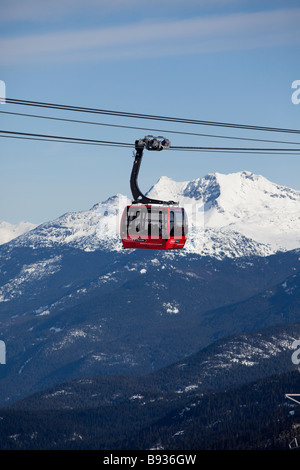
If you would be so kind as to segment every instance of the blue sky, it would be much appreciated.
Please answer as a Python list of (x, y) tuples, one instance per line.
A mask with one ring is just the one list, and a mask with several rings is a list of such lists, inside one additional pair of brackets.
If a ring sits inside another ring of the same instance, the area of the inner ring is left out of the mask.
[[(208, 0), (54, 0), (50, 2), (38, 0), (0, 0), (0, 80), (5, 81), (7, 98), (48, 102), (78, 106), (214, 121), (299, 129), (300, 106), (292, 103), (292, 82), (300, 79), (299, 61), (300, 43), (300, 9), (298, 1)], [(132, 151), (127, 149), (0, 138), (0, 219), (14, 223), (23, 220), (38, 223), (53, 219), (66, 212), (85, 210), (117, 193), (130, 195), (129, 180), (132, 163)], [(145, 193), (163, 174), (181, 182), (197, 178), (213, 172), (228, 173), (245, 170), (260, 174), (277, 183), (300, 190), (300, 157), (238, 154), (179, 152), (166, 151), (157, 153), (145, 153), (139, 183)], [(106, 140), (133, 142), (149, 132), (31, 118), (0, 113), (0, 129)], [(300, 141), (297, 135), (267, 133), (201, 126), (188, 126), (104, 116), (85, 115), (6, 104), (0, 104), (0, 111), (26, 113), (96, 121), (104, 123), (231, 136)], [(214, 137), (190, 137), (164, 132), (174, 146), (260, 146), (254, 142), (227, 140)]]

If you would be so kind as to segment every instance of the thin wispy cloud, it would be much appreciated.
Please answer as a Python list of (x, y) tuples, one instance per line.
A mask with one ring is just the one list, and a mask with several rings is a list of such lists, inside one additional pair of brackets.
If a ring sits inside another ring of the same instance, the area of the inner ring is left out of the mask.
[(30, 64), (48, 62), (83, 61), (129, 59), (136, 59), (145, 57), (162, 57), (223, 51), (238, 50), (296, 44), (300, 43), (299, 27), (300, 19), (300, 8), (260, 12), (200, 17), (182, 20), (159, 22), (141, 22), (119, 26), (95, 29), (66, 31), (4, 38), (0, 41), (0, 60), (2, 64)]
[(51, 0), (51, 2), (43, 0), (1, 0), (0, 5), (0, 23), (16, 22), (21, 22), (26, 21), (32, 24), (45, 20), (49, 22), (60, 20), (64, 20), (68, 17), (73, 17), (77, 15), (83, 16), (88, 12), (101, 17), (104, 13), (119, 12), (128, 12), (132, 14), (145, 8), (146, 12), (153, 11), (161, 12), (163, 8), (167, 8), (171, 14), (176, 6), (185, 9), (195, 6), (219, 6), (243, 2), (246, 0), (184, 0), (151, 0), (151, 6), (149, 6), (149, 0), (65, 0)]

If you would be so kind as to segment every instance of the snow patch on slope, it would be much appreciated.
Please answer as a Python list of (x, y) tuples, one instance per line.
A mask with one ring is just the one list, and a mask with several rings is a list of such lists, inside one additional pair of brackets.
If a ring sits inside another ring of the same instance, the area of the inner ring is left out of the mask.
[[(247, 334), (242, 334), (223, 344), (217, 345), (213, 352), (207, 355), (205, 360), (197, 365), (199, 378), (196, 382), (183, 384), (177, 392), (182, 393), (201, 385), (207, 378), (217, 377), (225, 371), (229, 372), (240, 371), (244, 369), (259, 367), (262, 363), (262, 361), (266, 361), (266, 364), (273, 359), (282, 357), (287, 353), (291, 353), (294, 349), (293, 344), (296, 338), (288, 332), (283, 331), (268, 337), (264, 337), (261, 333)], [(184, 362), (177, 365), (180, 370), (189, 366)]]
[(23, 265), (20, 272), (17, 277), (16, 277), (0, 287), (0, 302), (5, 302), (10, 300), (15, 297), (23, 294), (25, 288), (37, 281), (54, 274), (55, 273), (60, 270), (61, 266), (60, 262), (62, 258), (61, 256), (55, 256), (48, 259), (40, 261), (27, 265)]

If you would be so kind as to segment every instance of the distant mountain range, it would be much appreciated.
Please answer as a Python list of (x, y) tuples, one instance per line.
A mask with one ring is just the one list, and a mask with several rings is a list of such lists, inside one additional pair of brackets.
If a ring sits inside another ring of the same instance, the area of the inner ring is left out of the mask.
[(300, 339), (300, 322), (268, 327), (246, 334), (234, 335), (220, 339), (198, 352), (159, 370), (147, 375), (128, 375), (88, 376), (85, 381), (82, 377), (68, 382), (63, 382), (58, 385), (32, 395), (12, 405), (10, 409), (30, 410), (73, 409), (92, 408), (124, 402), (129, 402), (134, 399), (142, 399), (150, 401), (162, 395), (167, 398), (170, 394), (181, 394), (188, 395), (195, 392), (199, 394), (227, 390), (268, 376), (281, 374), (298, 370), (297, 365), (291, 359), (295, 350), (294, 341)]
[(299, 254), (298, 250), (269, 256), (219, 260), (189, 254), (170, 257), (160, 253), (138, 250), (127, 254), (101, 251), (89, 252), (64, 247), (46, 248), (11, 248), (8, 243), (1, 248), (3, 256), (0, 267), (3, 279), (0, 294), (1, 323), (0, 338), (7, 343), (7, 365), (0, 367), (0, 404), (26, 396), (30, 393), (76, 377), (99, 374), (140, 374), (154, 371), (203, 348), (220, 338), (286, 322), (297, 322), (299, 317)]
[[(262, 177), (245, 172), (228, 175), (214, 174), (188, 182), (178, 183), (163, 176), (149, 192), (150, 196), (177, 200), (186, 207), (189, 217), (189, 238), (184, 251), (122, 250), (119, 232), (120, 215), (129, 201), (126, 196), (116, 195), (86, 211), (66, 214), (55, 220), (44, 223), (0, 246), (0, 339), (6, 343), (6, 364), (0, 365), (0, 406), (14, 405), (18, 411), (30, 408), (40, 413), (45, 409), (77, 407), (80, 402), (83, 408), (120, 405), (135, 396), (148, 397), (147, 407), (162, 394), (168, 394), (181, 407), (183, 403), (176, 400), (181, 393), (183, 397), (188, 392), (213, 393), (295, 369), (292, 361), (293, 343), (300, 335), (300, 192), (274, 184)], [(169, 406), (162, 400), (162, 408), (154, 415), (159, 419)], [(90, 379), (91, 389), (86, 395), (81, 385)]]
[(300, 414), (300, 406), (286, 398), (286, 394), (300, 389), (300, 373), (291, 362), (291, 345), (295, 334), (299, 336), (300, 323), (287, 325), (285, 329), (273, 327), (248, 335), (234, 336), (227, 340), (221, 340), (198, 353), (150, 375), (134, 376), (99, 376), (76, 379), (33, 395), (0, 411), (0, 449), (42, 449), (147, 450), (151, 453), (156, 450), (255, 449), (288, 449), (297, 430)]
[[(226, 175), (216, 173), (191, 181), (178, 183), (167, 177), (162, 177), (148, 192), (149, 197), (177, 201), (186, 208), (189, 220), (189, 234), (184, 253), (193, 253), (220, 258), (227, 256), (234, 257), (254, 255), (264, 256), (300, 247), (300, 192), (271, 182), (262, 176), (244, 171)], [(68, 213), (55, 220), (42, 224), (14, 241), (14, 246), (52, 247), (65, 245), (88, 251), (103, 249), (118, 251), (122, 249), (119, 236), (120, 218), (124, 208), (130, 201), (126, 196), (118, 194), (101, 203), (96, 204), (89, 210), (76, 213)]]

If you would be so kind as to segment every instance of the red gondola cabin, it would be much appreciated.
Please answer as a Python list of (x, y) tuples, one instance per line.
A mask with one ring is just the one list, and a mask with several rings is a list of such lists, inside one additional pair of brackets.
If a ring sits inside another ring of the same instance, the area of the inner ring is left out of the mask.
[(139, 188), (137, 182), (138, 175), (143, 155), (144, 147), (148, 150), (160, 151), (170, 147), (170, 141), (166, 139), (147, 136), (143, 139), (136, 140), (135, 145), (136, 152), (130, 179), (130, 184), (133, 197), (133, 204), (125, 207), (122, 217), (120, 231), (123, 247), (124, 248), (158, 249), (159, 250), (182, 249), (185, 245), (187, 233), (187, 218), (184, 208), (178, 207), (178, 203), (171, 201), (164, 201), (150, 198), (144, 195)]
[(180, 207), (166, 207), (150, 205), (142, 205), (138, 204), (125, 207), (121, 221), (121, 235), (123, 248), (129, 248), (133, 249), (137, 248), (166, 250), (175, 249), (182, 249), (185, 245), (187, 233), (187, 217), (184, 209)]

